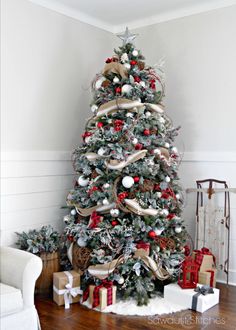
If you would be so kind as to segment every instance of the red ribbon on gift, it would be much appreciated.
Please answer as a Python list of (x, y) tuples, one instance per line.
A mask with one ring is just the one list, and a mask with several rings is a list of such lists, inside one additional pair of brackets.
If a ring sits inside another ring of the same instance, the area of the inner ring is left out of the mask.
[(216, 262), (215, 257), (209, 249), (205, 247), (204, 247), (200, 250), (194, 250), (195, 254), (196, 253), (195, 259), (196, 263), (200, 266), (199, 267), (201, 266), (204, 255), (209, 255), (213, 256), (213, 260), (215, 265), (216, 265)]
[(94, 308), (98, 306), (100, 303), (99, 290), (104, 287), (105, 288), (107, 289), (107, 306), (111, 305), (112, 303), (112, 290), (113, 282), (111, 281), (103, 280), (101, 284), (95, 287), (93, 293), (93, 303), (92, 307)]
[(210, 287), (213, 287), (213, 284), (215, 273), (213, 270), (206, 270), (206, 272), (210, 272), (211, 273), (210, 280)]

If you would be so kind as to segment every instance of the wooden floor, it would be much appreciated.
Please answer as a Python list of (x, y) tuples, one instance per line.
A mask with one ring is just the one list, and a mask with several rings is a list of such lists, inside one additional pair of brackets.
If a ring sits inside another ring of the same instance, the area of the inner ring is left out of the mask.
[(91, 310), (78, 304), (72, 304), (70, 310), (65, 310), (64, 306), (58, 307), (50, 298), (41, 296), (36, 296), (36, 307), (39, 314), (42, 330), (108, 330), (112, 329), (127, 330), (172, 329), (228, 329), (236, 330), (236, 287), (219, 284), (217, 286), (220, 290), (220, 304), (214, 307), (202, 314), (188, 310), (159, 317), (158, 316), (146, 317), (136, 317), (120, 316), (112, 314), (106, 314)]

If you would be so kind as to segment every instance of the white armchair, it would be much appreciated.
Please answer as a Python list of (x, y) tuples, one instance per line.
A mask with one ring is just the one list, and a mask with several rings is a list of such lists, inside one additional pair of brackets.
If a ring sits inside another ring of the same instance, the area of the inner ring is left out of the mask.
[(34, 295), (35, 283), (42, 270), (42, 260), (38, 257), (28, 252), (8, 247), (0, 247), (0, 313), (1, 311), (0, 326), (1, 330), (38, 330), (40, 327), (37, 311), (34, 304)]

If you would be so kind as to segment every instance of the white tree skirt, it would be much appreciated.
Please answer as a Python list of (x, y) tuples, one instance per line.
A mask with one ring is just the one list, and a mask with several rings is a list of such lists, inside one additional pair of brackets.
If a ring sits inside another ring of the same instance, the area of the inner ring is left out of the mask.
[[(160, 297), (157, 297), (150, 299), (149, 304), (146, 306), (137, 306), (137, 302), (133, 299), (125, 300), (121, 300), (116, 303), (116, 304), (106, 307), (102, 312), (107, 313), (113, 313), (123, 315), (138, 315), (142, 316), (157, 315), (167, 314), (180, 311), (185, 309), (183, 306), (177, 305)], [(87, 301), (82, 304), (90, 308), (92, 308), (90, 304)], [(100, 310), (96, 308), (95, 310)]]

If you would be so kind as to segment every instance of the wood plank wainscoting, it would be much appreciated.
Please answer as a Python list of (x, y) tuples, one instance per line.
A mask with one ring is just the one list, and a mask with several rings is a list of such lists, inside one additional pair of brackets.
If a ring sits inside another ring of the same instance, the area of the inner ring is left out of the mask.
[(38, 311), (41, 324), (42, 330), (111, 330), (115, 329), (124, 330), (143, 330), (166, 329), (196, 329), (200, 330), (205, 329), (223, 330), (225, 329), (236, 330), (236, 287), (223, 284), (216, 285), (220, 290), (220, 303), (203, 314), (189, 310), (161, 316), (139, 317), (122, 316), (111, 314), (106, 314), (91, 310), (78, 304), (72, 304), (69, 310), (65, 310), (63, 306), (60, 307), (55, 304), (50, 297), (36, 296), (36, 307)]

